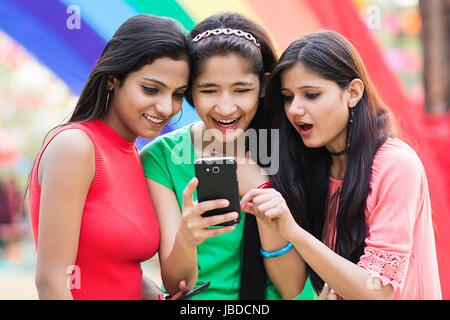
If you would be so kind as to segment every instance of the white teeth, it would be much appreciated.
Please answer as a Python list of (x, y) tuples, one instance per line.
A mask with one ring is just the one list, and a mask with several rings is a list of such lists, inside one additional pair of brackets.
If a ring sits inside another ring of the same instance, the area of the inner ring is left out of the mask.
[(144, 114), (144, 117), (148, 120), (156, 124), (159, 124), (163, 122), (165, 120), (163, 119), (158, 119), (153, 117), (146, 114)]
[(235, 121), (237, 120), (235, 119), (231, 120), (216, 120), (222, 123), (226, 123), (225, 124), (234, 122)]
[(224, 120), (214, 119), (219, 125), (226, 126), (231, 126), (235, 124), (239, 119), (240, 118), (234, 118), (236, 119), (228, 120)]

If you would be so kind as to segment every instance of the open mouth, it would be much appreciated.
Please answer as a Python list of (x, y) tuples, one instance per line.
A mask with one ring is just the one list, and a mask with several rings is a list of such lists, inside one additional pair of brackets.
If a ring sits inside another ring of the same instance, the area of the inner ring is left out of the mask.
[(155, 125), (161, 125), (164, 121), (165, 119), (156, 118), (156, 117), (148, 115), (149, 114), (143, 114), (144, 119), (145, 118), (151, 123)]
[(231, 129), (233, 129), (237, 127), (242, 117), (237, 117), (239, 118), (229, 119), (220, 119), (212, 118), (212, 119), (216, 125), (222, 128)]
[(312, 132), (313, 126), (312, 124), (304, 123), (299, 123), (297, 125), (299, 129), (299, 133), (303, 136), (307, 135)]
[(301, 124), (300, 126), (302, 130), (303, 131), (307, 131), (311, 129), (312, 129), (313, 125), (311, 124)]

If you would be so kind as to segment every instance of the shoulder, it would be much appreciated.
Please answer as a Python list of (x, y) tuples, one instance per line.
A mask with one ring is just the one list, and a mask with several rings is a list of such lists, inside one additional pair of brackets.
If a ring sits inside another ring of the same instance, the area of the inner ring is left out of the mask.
[(389, 189), (392, 187), (396, 189), (401, 189), (406, 188), (412, 191), (413, 188), (421, 187), (426, 178), (425, 170), (420, 159), (416, 153), (408, 144), (397, 138), (389, 138), (379, 149), (375, 155), (372, 166), (371, 182), (370, 183), (372, 190), (381, 189)]
[(82, 168), (90, 167), (95, 168), (95, 150), (94, 145), (90, 138), (83, 130), (76, 128), (66, 128), (54, 135), (43, 152), (40, 163), (41, 172), (48, 169), (55, 170), (62, 169), (68, 172), (74, 172), (76, 168), (84, 167)]
[(92, 152), (94, 152), (94, 145), (89, 136), (82, 130), (78, 128), (68, 128), (60, 132), (55, 135), (48, 145), (45, 152), (48, 153), (55, 152), (62, 156), (65, 154), (68, 154), (72, 156), (82, 156)]
[(373, 171), (389, 171), (408, 172), (423, 173), (424, 169), (420, 159), (416, 153), (408, 144), (397, 138), (388, 138), (375, 154), (372, 167)]

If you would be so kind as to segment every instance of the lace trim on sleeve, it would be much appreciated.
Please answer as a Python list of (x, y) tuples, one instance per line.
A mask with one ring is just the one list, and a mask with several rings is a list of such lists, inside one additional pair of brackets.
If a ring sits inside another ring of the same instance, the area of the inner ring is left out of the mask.
[(362, 255), (358, 264), (360, 266), (369, 271), (371, 277), (379, 278), (382, 282), (383, 286), (390, 284), (394, 287), (394, 291), (398, 288), (402, 290), (408, 267), (409, 261), (409, 254), (392, 253), (371, 247), (366, 247), (364, 250), (364, 255)]

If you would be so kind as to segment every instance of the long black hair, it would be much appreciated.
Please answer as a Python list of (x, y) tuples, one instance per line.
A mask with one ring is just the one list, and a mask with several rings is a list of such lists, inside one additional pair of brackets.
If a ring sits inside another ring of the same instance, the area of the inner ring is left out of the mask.
[[(287, 119), (280, 90), (280, 77), (282, 73), (296, 64), (301, 63), (304, 68), (338, 84), (341, 89), (346, 89), (352, 80), (358, 78), (364, 83), (364, 92), (362, 97), (354, 108), (353, 122), (347, 126), (347, 134), (346, 169), (343, 185), (338, 199), (339, 203), (335, 227), (336, 239), (332, 249), (340, 255), (357, 264), (365, 246), (364, 241), (367, 231), (364, 211), (369, 190), (369, 183), (374, 155), (383, 142), (397, 133), (393, 118), (385, 104), (381, 100), (366, 71), (361, 58), (357, 51), (347, 39), (335, 32), (323, 31), (314, 33), (292, 43), (283, 54), (273, 72), (266, 89), (265, 109), (271, 116), (273, 127), (280, 128), (280, 162), (279, 171), (271, 177), (273, 185), (284, 197), (297, 223), (320, 240), (323, 240), (325, 223), (329, 209), (329, 189), (330, 167), (333, 160), (325, 147), (315, 148), (306, 147), (298, 133)], [(317, 293), (323, 288), (323, 280), (308, 266), (311, 281)]]
[[(47, 133), (43, 140), (43, 146), (49, 135), (57, 129), (67, 124), (77, 122), (87, 122), (103, 116), (107, 109), (106, 103), (107, 97), (107, 83), (109, 75), (119, 80), (121, 86), (129, 73), (139, 70), (146, 65), (151, 63), (158, 58), (167, 57), (177, 60), (182, 59), (188, 60), (186, 44), (186, 31), (179, 22), (171, 18), (155, 16), (148, 14), (140, 14), (127, 19), (118, 29), (105, 47), (89, 76), (70, 118), (66, 123), (56, 126)], [(28, 181), (26, 190), (30, 187)]]
[(156, 16), (149, 14), (140, 14), (127, 19), (119, 28), (105, 47), (95, 66), (91, 72), (80, 96), (69, 122), (86, 122), (100, 117), (106, 112), (107, 86), (108, 77), (112, 76), (119, 80), (119, 85), (123, 84), (128, 74), (139, 70), (144, 66), (151, 63), (158, 58), (167, 57), (177, 60), (184, 59), (188, 60), (186, 44), (186, 32), (180, 23), (172, 18)]
[[(187, 42), (191, 68), (189, 86), (185, 94), (187, 100), (195, 107), (192, 97), (192, 83), (206, 60), (211, 57), (220, 55), (224, 56), (231, 53), (238, 54), (249, 62), (254, 73), (258, 75), (262, 87), (265, 81), (265, 74), (271, 72), (276, 63), (276, 54), (270, 38), (262, 28), (254, 22), (237, 13), (226, 12), (209, 17), (194, 27), (187, 38)], [(241, 282), (239, 299), (265, 299), (267, 277), (262, 258), (259, 252), (259, 236), (255, 217), (247, 214), (244, 225), (244, 231), (241, 244)], [(221, 34), (207, 37), (197, 42), (191, 41), (198, 35), (209, 30), (213, 30), (218, 28), (228, 28), (249, 33), (254, 37), (259, 46), (252, 41), (240, 36)], [(266, 127), (266, 119), (263, 110), (263, 99), (261, 98), (258, 105), (258, 109), (250, 124), (248, 129), (258, 129)]]

